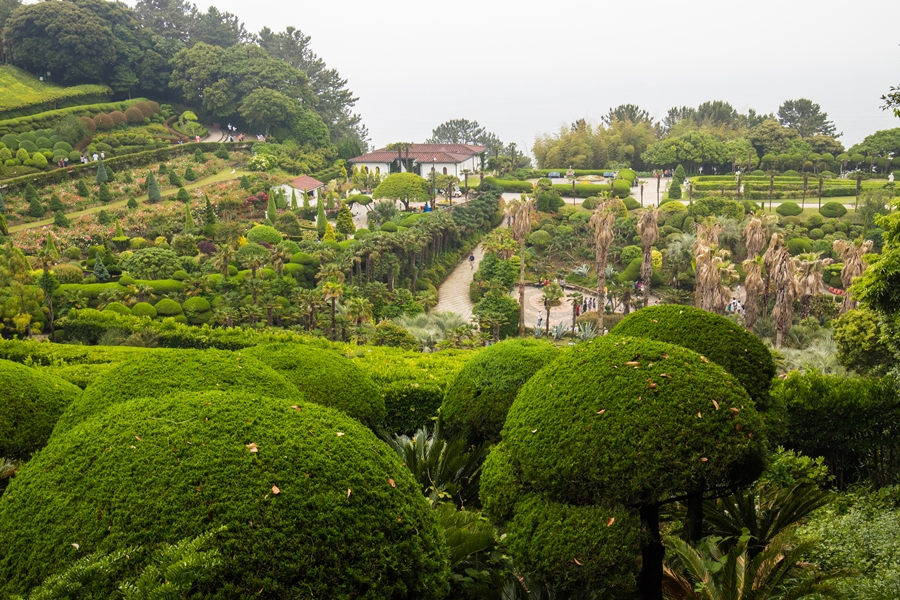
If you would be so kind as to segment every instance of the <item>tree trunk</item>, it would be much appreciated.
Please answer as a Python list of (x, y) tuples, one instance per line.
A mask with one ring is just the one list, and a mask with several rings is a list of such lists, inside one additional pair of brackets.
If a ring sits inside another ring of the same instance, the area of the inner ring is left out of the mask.
[(652, 251), (651, 247), (645, 247), (644, 250), (641, 268), (641, 277), (643, 281), (644, 293), (643, 303), (646, 308), (649, 304), (650, 286), (652, 275)]
[(642, 565), (637, 583), (642, 600), (662, 600), (662, 580), (663, 562), (665, 553), (661, 540), (659, 528), (659, 505), (655, 504), (643, 504), (640, 508), (640, 515), (646, 538), (642, 551)]
[(520, 269), (519, 292), (519, 305), (520, 303), (519, 315), (518, 335), (523, 337), (525, 329), (525, 283), (524, 279), (525, 275), (525, 258), (524, 254), (525, 248), (525, 241), (524, 237), (520, 244)]
[(548, 303), (544, 303), (546, 314), (545, 331), (547, 335), (549, 335), (550, 321), (550, 304)]
[(687, 513), (682, 534), (682, 539), (687, 542), (691, 543), (699, 541), (702, 537), (703, 531), (703, 520), (704, 516), (703, 507), (703, 491), (705, 486), (702, 483), (698, 489), (688, 493), (686, 502), (687, 508)]
[(336, 298), (331, 298), (331, 341), (336, 341)]
[(598, 319), (598, 334), (603, 336), (604, 326), (604, 317), (606, 301), (606, 274), (607, 250), (604, 248), (597, 250), (598, 254), (598, 258), (596, 267), (598, 276), (598, 303), (597, 307)]

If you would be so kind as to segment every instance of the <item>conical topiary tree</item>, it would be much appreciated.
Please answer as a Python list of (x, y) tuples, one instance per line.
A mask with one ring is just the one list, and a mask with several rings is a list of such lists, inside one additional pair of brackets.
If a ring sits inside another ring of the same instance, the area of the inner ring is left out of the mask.
[(182, 186), (182, 180), (173, 169), (168, 171), (168, 180), (170, 185), (178, 187)]
[(319, 197), (317, 203), (317, 221), (316, 219), (317, 232), (319, 239), (323, 239), (325, 234), (326, 228), (327, 220), (324, 207), (322, 201), (321, 197)]
[(269, 221), (274, 224), (274, 223), (278, 216), (277, 207), (275, 199), (275, 193), (269, 194), (266, 216)]
[(45, 213), (45, 207), (41, 203), (38, 197), (35, 196), (30, 199), (29, 203), (29, 207), (27, 213), (30, 216), (37, 218), (43, 217)]
[(218, 159), (229, 160), (230, 156), (224, 144), (219, 144), (214, 154)]
[(70, 222), (63, 211), (56, 211), (54, 218), (54, 225), (60, 228), (67, 228), (71, 225)]
[(161, 195), (159, 187), (154, 174), (152, 170), (151, 170), (146, 180), (148, 193), (148, 198), (150, 202), (157, 202), (161, 199)]
[(133, 196), (131, 197), (130, 197), (127, 203), (127, 208), (132, 209), (138, 208), (138, 204), (135, 198)]
[(302, 191), (302, 198), (303, 200), (302, 207), (304, 211), (309, 211), (310, 208), (309, 199), (308, 193), (306, 191)]
[(326, 221), (325, 233), (322, 239), (323, 242), (332, 241), (336, 241), (335, 231), (331, 223)]
[(6, 209), (4, 204), (2, 192), (0, 192), (0, 214), (2, 214), (6, 213)]
[(108, 181), (109, 177), (103, 162), (102, 157), (98, 162), (97, 172), (96, 177), (96, 181), (98, 184), (102, 184)]
[(116, 218), (115, 225), (116, 223), (115, 232), (115, 236), (116, 238), (120, 238), (125, 237), (125, 235), (118, 218)]
[(293, 187), (291, 190), (291, 194), (290, 207), (292, 209), (296, 209), (297, 207), (296, 191)]
[(107, 283), (110, 279), (110, 275), (108, 271), (103, 262), (102, 256), (98, 252), (94, 265), (93, 272), (96, 282), (101, 283)]
[(98, 195), (99, 200), (105, 203), (109, 203), (112, 199), (112, 195), (107, 184), (105, 182), (100, 184)]
[(64, 211), (65, 207), (58, 195), (54, 193), (51, 197), (49, 204), (49, 209), (54, 212), (60, 211)]
[(76, 191), (79, 196), (83, 198), (89, 196), (90, 193), (84, 181), (80, 179), (76, 183)]
[(30, 203), (35, 199), (40, 200), (38, 193), (32, 184), (28, 183), (26, 186), (24, 194), (25, 200)]
[(190, 201), (190, 195), (184, 187), (179, 187), (176, 197), (177, 200), (186, 203)]
[(198, 147), (195, 151), (193, 157), (194, 161), (198, 163), (199, 164), (201, 164), (205, 162), (205, 158), (203, 153), (201, 149)]
[(48, 254), (55, 260), (58, 261), (60, 256), (53, 237), (49, 231), (47, 234), (45, 249)]
[(188, 181), (195, 181), (198, 177), (198, 176), (191, 165), (188, 165), (185, 171), (184, 179)]
[(214, 225), (216, 222), (216, 215), (208, 196), (204, 194), (205, 204), (205, 210), (204, 219), (205, 225)]
[(356, 230), (350, 210), (343, 204), (338, 214), (336, 223), (338, 231), (346, 235), (352, 235)]

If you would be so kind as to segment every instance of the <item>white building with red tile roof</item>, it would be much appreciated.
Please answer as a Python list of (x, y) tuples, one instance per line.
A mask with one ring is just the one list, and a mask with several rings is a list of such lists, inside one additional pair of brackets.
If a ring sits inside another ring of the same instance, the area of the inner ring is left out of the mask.
[(462, 179), (464, 169), (474, 172), (480, 168), (486, 148), (482, 146), (462, 144), (412, 144), (408, 151), (389, 150), (382, 148), (348, 161), (352, 166), (386, 175), (393, 172), (413, 172), (427, 178), (432, 169), (438, 174), (450, 174)]

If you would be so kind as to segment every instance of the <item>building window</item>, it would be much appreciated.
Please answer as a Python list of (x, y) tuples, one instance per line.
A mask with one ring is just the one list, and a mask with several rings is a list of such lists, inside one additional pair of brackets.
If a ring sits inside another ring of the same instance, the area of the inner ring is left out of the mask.
[(447, 167), (444, 167), (443, 170), (443, 175), (447, 175)]

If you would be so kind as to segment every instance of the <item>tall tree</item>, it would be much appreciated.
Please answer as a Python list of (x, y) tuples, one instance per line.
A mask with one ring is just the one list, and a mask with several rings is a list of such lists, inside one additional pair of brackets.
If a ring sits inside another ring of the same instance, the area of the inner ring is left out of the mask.
[(776, 346), (781, 349), (784, 339), (791, 329), (793, 317), (793, 303), (797, 295), (796, 267), (786, 247), (782, 247), (776, 252), (773, 263), (773, 271), (772, 278), (775, 290), (775, 307), (773, 311), (776, 328)]
[(803, 138), (817, 134), (840, 138), (841, 134), (837, 134), (833, 122), (828, 120), (828, 114), (822, 111), (820, 105), (804, 98), (794, 100), (786, 100), (778, 109), (779, 122), (784, 126), (794, 130)]
[(595, 254), (595, 266), (598, 278), (597, 290), (598, 298), (597, 304), (598, 322), (598, 331), (603, 334), (603, 322), (607, 296), (606, 291), (606, 273), (608, 254), (610, 248), (615, 238), (613, 227), (615, 223), (616, 214), (614, 201), (607, 200), (597, 206), (591, 218), (590, 223), (593, 227)]
[(523, 196), (519, 201), (510, 203), (507, 210), (507, 215), (511, 222), (511, 229), (513, 237), (519, 248), (519, 304), (520, 310), (518, 328), (518, 336), (524, 335), (525, 321), (525, 241), (531, 229), (531, 215), (533, 207), (533, 201)]
[(425, 202), (430, 200), (429, 188), (428, 183), (425, 179), (413, 173), (394, 173), (385, 178), (375, 189), (372, 196), (376, 200), (381, 199), (398, 200), (402, 202), (406, 210), (410, 210), (410, 201)]
[(608, 114), (603, 117), (603, 122), (607, 125), (611, 125), (617, 121), (629, 121), (634, 124), (643, 123), (652, 124), (653, 120), (648, 111), (645, 110), (636, 105), (630, 104), (622, 104), (609, 110)]
[(851, 286), (856, 278), (860, 277), (865, 269), (865, 255), (869, 253), (873, 245), (873, 241), (860, 239), (853, 241), (838, 239), (833, 242), (833, 251), (840, 255), (843, 265), (841, 273), (841, 280), (845, 290), (840, 315), (856, 308), (857, 302)]
[(291, 98), (277, 91), (267, 88), (257, 88), (245, 97), (240, 107), (239, 112), (249, 125), (256, 128), (264, 128), (267, 137), (271, 127), (283, 125), (296, 115), (299, 109), (298, 103)]
[(648, 208), (643, 211), (638, 221), (637, 226), (638, 235), (640, 236), (643, 248), (643, 255), (640, 274), (643, 281), (644, 289), (644, 307), (648, 306), (651, 286), (652, 272), (652, 247), (658, 238), (659, 231), (657, 222), (658, 214), (656, 209)]
[(432, 130), (431, 137), (426, 140), (427, 143), (436, 144), (472, 144), (483, 145), (487, 138), (492, 135), (476, 121), (471, 121), (467, 119), (452, 119), (441, 124)]

